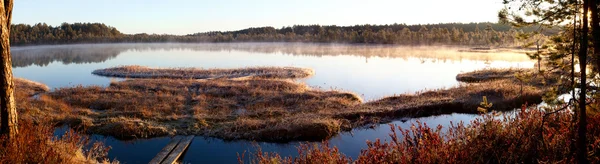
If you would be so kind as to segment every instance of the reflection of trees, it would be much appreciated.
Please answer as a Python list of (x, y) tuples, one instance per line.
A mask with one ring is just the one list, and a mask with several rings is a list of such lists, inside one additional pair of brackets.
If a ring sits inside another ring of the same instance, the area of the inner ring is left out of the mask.
[(25, 67), (33, 65), (42, 66), (46, 66), (53, 62), (61, 62), (65, 64), (69, 64), (74, 63), (78, 64), (87, 63), (97, 63), (106, 61), (117, 56), (121, 52), (128, 49), (119, 48), (110, 46), (91, 46), (93, 45), (81, 46), (68, 45), (66, 46), (50, 46), (28, 47), (18, 47), (12, 49), (12, 59), (13, 67)]
[(200, 43), (196, 44), (188, 43), (152, 43), (150, 44), (96, 44), (74, 45), (46, 46), (16, 47), (12, 49), (13, 61), (13, 66), (18, 67), (24, 67), (32, 65), (45, 66), (52, 62), (58, 61), (66, 64), (75, 63), (94, 63), (103, 62), (117, 56), (121, 53), (127, 51), (152, 51), (163, 50), (167, 51), (172, 50), (209, 51), (238, 51), (254, 53), (281, 54), (299, 56), (331, 56), (348, 55), (366, 57), (364, 58), (375, 57), (404, 58), (435, 59), (441, 61), (453, 60), (451, 61), (470, 60), (489, 61), (493, 60), (512, 61), (528, 61), (527, 56), (512, 52), (498, 52), (494, 53), (476, 52), (460, 52), (458, 47), (428, 46), (417, 46), (413, 47), (384, 45), (323, 44), (291, 43)]
[(158, 50), (181, 50), (204, 51), (239, 51), (255, 53), (281, 54), (299, 56), (331, 56), (348, 55), (366, 57), (414, 58), (420, 58), (446, 60), (475, 60), (488, 61), (492, 60), (513, 61), (529, 61), (528, 57), (522, 53), (509, 50), (500, 50), (492, 52), (477, 52), (459, 51), (467, 48), (460, 47), (436, 46), (405, 46), (383, 45), (347, 44), (321, 44), (299, 43), (202, 43), (200, 44), (132, 44), (131, 48), (135, 51)]

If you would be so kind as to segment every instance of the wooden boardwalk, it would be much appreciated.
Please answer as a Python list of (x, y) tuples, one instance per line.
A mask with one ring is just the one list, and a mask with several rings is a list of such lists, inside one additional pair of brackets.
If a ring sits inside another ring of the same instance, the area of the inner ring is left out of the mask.
[(152, 164), (172, 164), (176, 162), (177, 160), (183, 153), (191, 143), (194, 137), (193, 135), (184, 137), (180, 136), (177, 136), (172, 139), (153, 159), (148, 163)]

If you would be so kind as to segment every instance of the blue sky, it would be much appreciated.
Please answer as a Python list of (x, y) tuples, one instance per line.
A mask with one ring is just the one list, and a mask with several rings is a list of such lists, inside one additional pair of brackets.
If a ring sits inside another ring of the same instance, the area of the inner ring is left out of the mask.
[(71, 23), (78, 22), (100, 22), (118, 28), (121, 32), (130, 33), (187, 34), (199, 32), (237, 30), (250, 27), (272, 26), (277, 28), (297, 24), (346, 25), (365, 24), (390, 24), (395, 23), (418, 24), (432, 23), (497, 21), (497, 13), (503, 6), (500, 0), (360, 0), (299, 0), (295, 1), (287, 0), (51, 0), (15, 0), (13, 16), (13, 23), (21, 23), (32, 24), (43, 22), (55, 26), (65, 22)]

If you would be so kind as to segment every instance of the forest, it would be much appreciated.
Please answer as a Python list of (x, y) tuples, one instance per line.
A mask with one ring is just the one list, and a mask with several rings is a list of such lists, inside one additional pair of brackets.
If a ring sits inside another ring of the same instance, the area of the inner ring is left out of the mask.
[[(342, 26), (300, 25), (288, 26), (280, 28), (268, 27), (249, 28), (236, 31), (214, 31), (184, 35), (152, 34), (141, 33), (137, 34), (124, 34), (116, 28), (100, 23), (64, 23), (59, 26), (51, 26), (44, 23), (40, 23), (33, 25), (20, 24), (12, 25), (10, 40), (12, 45), (72, 44), (77, 43), (118, 43), (161, 42), (181, 42), (185, 43), (196, 42), (306, 42), (329, 43), (355, 43), (378, 44), (423, 45), (458, 45), (481, 46), (520, 46), (525, 43), (517, 36), (537, 30), (536, 26), (517, 28), (504, 24), (486, 22), (488, 23), (453, 23), (418, 25), (395, 24), (387, 25), (368, 25)], [(559, 27), (545, 29), (542, 34), (548, 35), (557, 34)]]

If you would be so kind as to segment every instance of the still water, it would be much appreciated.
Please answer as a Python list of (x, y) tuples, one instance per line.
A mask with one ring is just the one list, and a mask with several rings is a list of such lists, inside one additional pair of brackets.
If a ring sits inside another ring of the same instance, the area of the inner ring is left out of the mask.
[[(452, 87), (458, 84), (455, 78), (456, 74), (484, 68), (505, 68), (509, 67), (532, 68), (534, 63), (524, 54), (515, 52), (476, 53), (472, 52), (459, 52), (460, 47), (433, 47), (429, 46), (413, 47), (374, 45), (275, 43), (230, 43), (208, 44), (178, 44), (163, 43), (159, 44), (99, 44), (12, 47), (14, 72), (15, 76), (41, 82), (55, 88), (81, 85), (85, 86), (92, 85), (107, 86), (113, 78), (102, 77), (91, 74), (92, 70), (122, 65), (138, 65), (156, 67), (234, 68), (260, 66), (289, 66), (311, 68), (317, 73), (309, 78), (298, 80), (314, 88), (326, 90), (334, 89), (357, 93), (367, 100), (372, 100), (396, 94), (411, 93), (422, 90)], [(281, 144), (240, 141), (230, 142), (212, 138), (196, 137), (183, 159), (184, 162), (237, 163), (237, 153), (255, 150), (257, 144), (265, 151), (276, 151), (284, 155), (296, 155), (295, 147), (298, 143)], [(103, 141), (113, 148), (109, 153), (110, 158), (115, 158), (124, 163), (146, 163), (165, 145), (169, 142), (169, 138), (158, 138), (128, 142), (120, 141), (95, 135), (96, 139)], [(365, 140), (385, 139), (389, 137), (389, 125), (382, 125), (372, 129), (355, 130), (350, 133), (344, 133), (330, 140), (331, 145), (336, 146), (345, 154), (355, 158), (366, 145)], [(453, 114), (419, 119), (431, 126), (448, 125), (450, 121), (456, 122), (463, 121), (468, 122), (473, 119), (473, 115)], [(411, 120), (404, 122), (399, 121), (391, 122), (403, 127), (409, 127), (416, 120)]]

